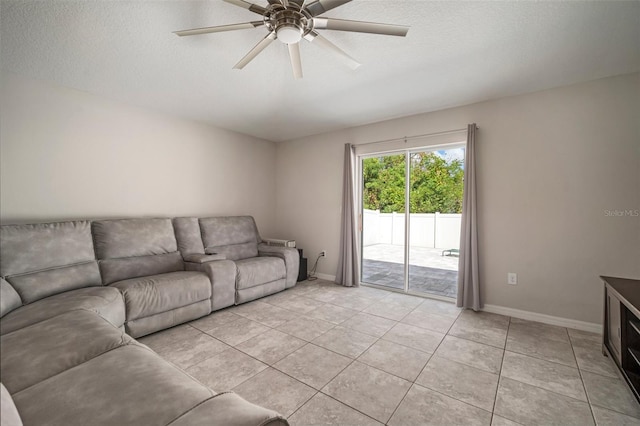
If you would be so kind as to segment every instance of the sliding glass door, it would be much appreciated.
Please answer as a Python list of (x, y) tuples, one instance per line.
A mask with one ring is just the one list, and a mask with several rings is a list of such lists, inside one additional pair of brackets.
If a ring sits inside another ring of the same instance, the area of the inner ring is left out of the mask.
[(463, 182), (464, 147), (447, 147), (446, 149), (428, 150), (410, 150), (385, 154), (363, 156), (360, 161), (361, 179), (362, 233), (362, 282), (418, 294), (427, 294), (439, 297), (454, 298), (457, 293), (457, 282)]
[(404, 218), (406, 195), (406, 153), (399, 153), (363, 158), (361, 162), (362, 178), (362, 281), (382, 286), (405, 290), (405, 252), (404, 248), (405, 230), (405, 222)]

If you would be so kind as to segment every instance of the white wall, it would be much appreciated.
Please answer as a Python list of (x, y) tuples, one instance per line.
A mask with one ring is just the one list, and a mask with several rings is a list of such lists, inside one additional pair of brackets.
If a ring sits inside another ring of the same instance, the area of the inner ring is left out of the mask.
[[(606, 210), (640, 210), (640, 74), (632, 74), (378, 123), (281, 143), (277, 147), (277, 224), (280, 235), (296, 239), (312, 263), (320, 250), (328, 249), (328, 258), (320, 260), (319, 273), (334, 275), (337, 263), (341, 202), (344, 143), (362, 143), (462, 128), (472, 122), (478, 123), (478, 179), (482, 294), (484, 303), (594, 323), (600, 322), (602, 313), (602, 286), (598, 275), (609, 275), (640, 278), (640, 217), (608, 216)], [(518, 272), (518, 286), (506, 285), (507, 272)]]
[(262, 235), (275, 237), (275, 173), (276, 149), (273, 143), (195, 122), (129, 106), (100, 97), (3, 72), (1, 80), (0, 185), (0, 217), (3, 223), (8, 223), (88, 218), (197, 215), (249, 214), (255, 217)]

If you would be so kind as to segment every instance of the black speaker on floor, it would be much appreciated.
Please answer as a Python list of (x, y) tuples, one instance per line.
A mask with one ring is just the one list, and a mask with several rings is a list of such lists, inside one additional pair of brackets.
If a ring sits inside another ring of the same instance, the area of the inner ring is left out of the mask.
[(299, 268), (299, 272), (297, 281), (299, 282), (307, 279), (308, 272), (307, 271), (307, 258), (303, 258), (303, 249), (298, 249), (300, 259)]

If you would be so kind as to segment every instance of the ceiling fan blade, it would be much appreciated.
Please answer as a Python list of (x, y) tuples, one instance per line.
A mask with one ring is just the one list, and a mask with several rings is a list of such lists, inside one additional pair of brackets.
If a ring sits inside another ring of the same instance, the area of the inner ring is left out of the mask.
[(328, 40), (316, 32), (312, 31), (304, 37), (305, 39), (326, 49), (337, 55), (347, 66), (354, 70), (362, 65), (344, 51)]
[(263, 15), (266, 13), (266, 8), (243, 0), (224, 0), (224, 1), (249, 10), (253, 12), (258, 14)]
[(292, 67), (294, 76), (297, 80), (303, 77), (299, 43), (288, 44), (288, 46)]
[(250, 62), (269, 45), (272, 41), (276, 39), (276, 32), (271, 32), (262, 40), (243, 58), (232, 68), (237, 69), (242, 69)]
[(283, 3), (279, 0), (268, 0), (269, 5), (270, 4), (274, 4), (279, 5), (277, 4), (281, 4)]
[(406, 36), (410, 28), (407, 26), (368, 22), (347, 20), (328, 18), (313, 18), (314, 29), (325, 29), (343, 31), (357, 32), (397, 36)]
[(187, 36), (204, 34), (221, 32), (255, 28), (264, 25), (264, 21), (253, 21), (251, 22), (234, 24), (218, 26), (208, 27), (199, 28), (186, 30), (176, 31), (173, 33), (179, 36)]
[(330, 10), (348, 3), (353, 0), (315, 0), (304, 7), (305, 10), (313, 17), (320, 15)]
[(301, 10), (304, 6), (305, 0), (289, 0), (287, 1), (291, 4), (296, 4)]

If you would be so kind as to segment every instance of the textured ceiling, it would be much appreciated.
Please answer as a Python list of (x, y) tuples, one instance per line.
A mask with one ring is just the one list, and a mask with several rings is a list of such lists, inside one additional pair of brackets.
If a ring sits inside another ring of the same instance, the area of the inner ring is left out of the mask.
[[(382, 120), (640, 70), (640, 2), (602, 1), (598, 2), (458, 1), (357, 0), (328, 12), (325, 16), (400, 24), (412, 26), (406, 38), (321, 30), (322, 34), (364, 64), (354, 72), (317, 46), (304, 42), (301, 51), (305, 79), (294, 80), (285, 46), (276, 41), (242, 71), (232, 69), (234, 64), (267, 33), (264, 28), (180, 38), (171, 31), (189, 28), (259, 20), (260, 16), (222, 1), (62, 1), (1, 1), (1, 63), (3, 69), (103, 96), (197, 120), (269, 140), (279, 141)], [(257, 4), (266, 5), (266, 0), (255, 0)]]

